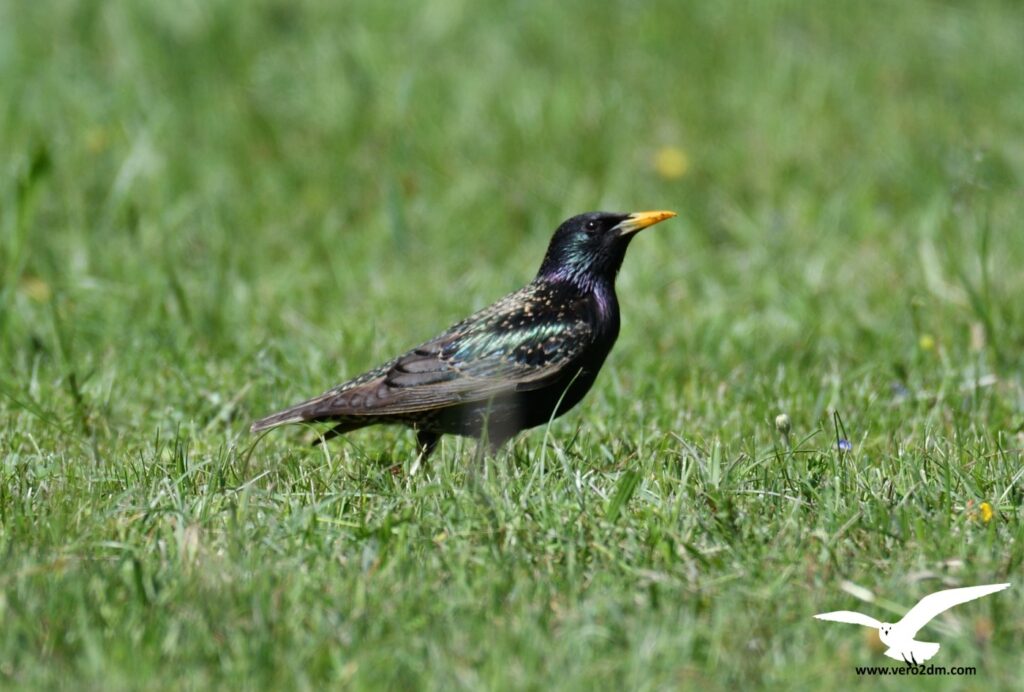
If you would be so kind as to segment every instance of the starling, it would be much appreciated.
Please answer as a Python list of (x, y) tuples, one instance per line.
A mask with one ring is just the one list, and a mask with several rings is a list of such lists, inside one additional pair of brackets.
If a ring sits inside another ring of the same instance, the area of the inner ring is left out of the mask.
[(534, 281), (404, 354), (321, 395), (253, 423), (253, 433), (285, 424), (323, 422), (334, 424), (319, 440), (324, 440), (373, 424), (402, 424), (414, 429), (423, 459), (432, 452), (443, 433), (483, 438), (494, 451), (521, 430), (543, 424), (573, 408), (590, 388), (619, 333), (620, 319), (614, 281), (635, 232), (676, 215), (669, 211), (629, 213), (587, 212), (564, 221), (555, 232)]

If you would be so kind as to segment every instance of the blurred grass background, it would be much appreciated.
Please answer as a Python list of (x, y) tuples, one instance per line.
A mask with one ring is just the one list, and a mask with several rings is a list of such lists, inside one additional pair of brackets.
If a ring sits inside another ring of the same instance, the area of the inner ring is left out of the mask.
[[(903, 607), (941, 586), (1012, 580), (1021, 573), (1024, 307), (1024, 13), (1017, 2), (425, 2), (48, 2), (0, 2), (0, 680), (7, 686), (364, 687), (490, 688), (850, 685), (855, 663), (885, 664), (858, 629), (814, 622), (812, 613), (848, 607), (883, 616), (887, 603), (861, 604), (839, 588), (848, 579)], [(318, 392), (420, 340), (532, 278), (554, 226), (581, 210), (678, 210), (680, 216), (634, 242), (619, 280), (624, 332), (593, 392), (574, 414), (521, 438), (473, 480), (470, 446), (450, 438), (428, 468), (413, 478), (387, 470), (413, 455), (411, 436), (395, 430), (366, 430), (324, 449), (308, 449), (303, 431), (274, 433), (252, 449), (250, 419)], [(1024, 600), (1014, 589), (947, 618), (940, 665), (979, 665), (978, 686), (1013, 688), (1024, 649)], [(792, 416), (794, 451), (787, 453), (771, 423), (780, 411)], [(839, 412), (854, 451), (838, 456), (833, 414)]]

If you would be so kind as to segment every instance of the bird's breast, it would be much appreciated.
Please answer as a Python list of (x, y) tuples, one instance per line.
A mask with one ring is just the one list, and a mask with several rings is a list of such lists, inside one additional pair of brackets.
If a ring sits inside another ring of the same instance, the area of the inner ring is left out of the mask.
[(617, 338), (620, 327), (619, 305), (613, 286), (597, 285), (591, 295), (591, 302), (598, 333), (612, 342)]

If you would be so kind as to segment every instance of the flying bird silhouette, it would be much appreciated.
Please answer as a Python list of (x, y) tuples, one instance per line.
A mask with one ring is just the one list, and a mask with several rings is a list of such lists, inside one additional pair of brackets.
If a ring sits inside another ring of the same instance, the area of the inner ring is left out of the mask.
[(836, 611), (815, 615), (815, 619), (861, 625), (877, 629), (882, 642), (888, 646), (885, 655), (896, 660), (901, 660), (908, 664), (917, 665), (933, 657), (941, 647), (938, 643), (918, 641), (914, 638), (920, 629), (941, 613), (953, 607), (1003, 590), (1009, 587), (1008, 583), (950, 589), (936, 592), (923, 598), (895, 624), (884, 623), (864, 614), (852, 611)]
[(523, 429), (540, 425), (572, 409), (589, 390), (618, 335), (621, 322), (614, 281), (629, 244), (638, 231), (675, 216), (670, 210), (630, 213), (591, 212), (567, 219), (555, 232), (534, 281), (394, 359), (320, 395), (253, 423), (253, 433), (291, 423), (325, 422), (333, 424), (321, 440), (374, 424), (399, 424), (414, 428), (423, 459), (430, 454), (443, 433), (485, 438), (493, 450)]

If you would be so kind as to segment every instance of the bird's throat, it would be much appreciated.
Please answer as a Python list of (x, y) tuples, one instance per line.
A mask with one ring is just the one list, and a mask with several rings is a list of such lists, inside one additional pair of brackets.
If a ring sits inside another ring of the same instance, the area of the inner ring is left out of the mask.
[(591, 291), (597, 311), (599, 317), (602, 322), (609, 321), (614, 321), (617, 332), (619, 317), (619, 309), (613, 283), (600, 282), (592, 287)]

